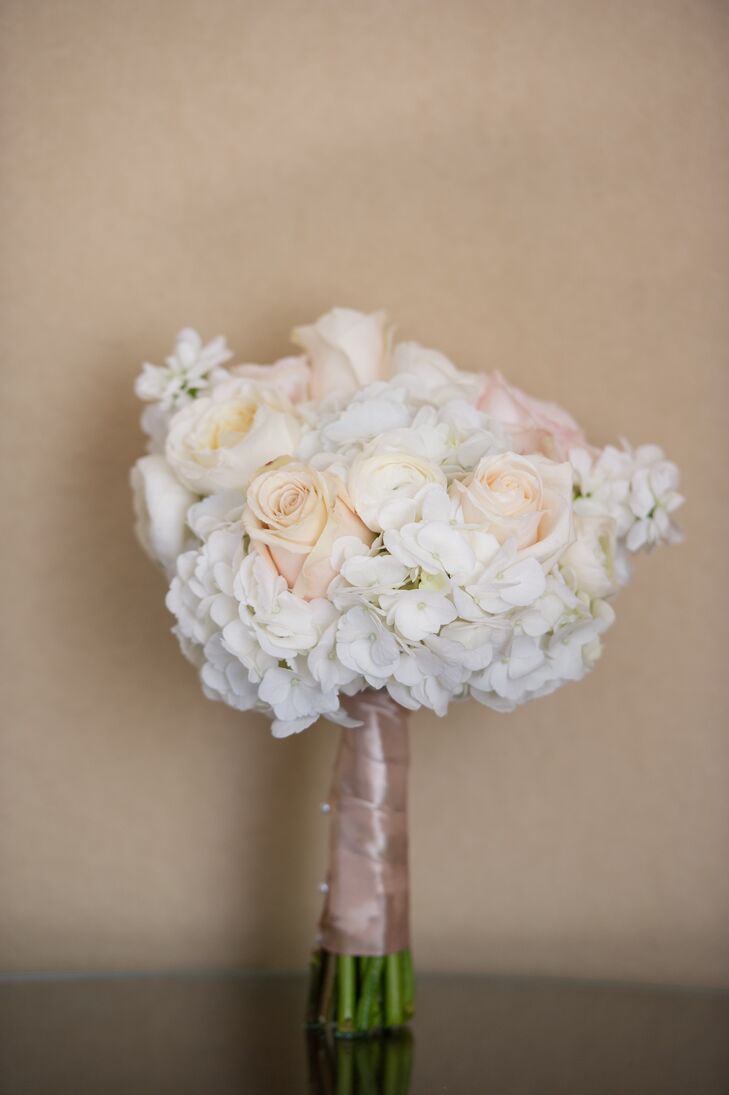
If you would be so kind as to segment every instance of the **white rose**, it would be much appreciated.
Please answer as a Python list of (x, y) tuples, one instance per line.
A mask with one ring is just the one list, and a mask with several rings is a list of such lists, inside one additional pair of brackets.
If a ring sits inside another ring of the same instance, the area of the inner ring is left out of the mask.
[(332, 559), (333, 545), (341, 537), (354, 537), (369, 547), (374, 537), (351, 508), (342, 482), (334, 476), (289, 458), (281, 458), (262, 469), (247, 490), (247, 507), (243, 516), (244, 526), (256, 548), (267, 556), (295, 595), (307, 600), (323, 597), (337, 572)]
[(311, 367), (311, 397), (321, 399), (331, 395), (346, 395), (388, 376), (391, 332), (385, 312), (379, 311), (369, 315), (350, 309), (336, 308), (322, 316), (315, 324), (294, 328), (291, 340), (306, 351)]
[(441, 468), (427, 457), (416, 453), (397, 450), (381, 449), (376, 441), (355, 458), (349, 470), (347, 483), (350, 496), (357, 512), (368, 527), (375, 531), (397, 528), (415, 519), (418, 508), (418, 499), (423, 489), (434, 484), (445, 487), (447, 480)]
[(259, 384), (274, 389), (295, 404), (308, 400), (311, 375), (310, 367), (304, 355), (286, 357), (270, 365), (248, 364), (231, 367), (229, 371), (233, 376), (251, 380)]
[(593, 597), (603, 598), (615, 592), (617, 587), (615, 551), (616, 545), (616, 522), (610, 517), (575, 516), (575, 540), (561, 556), (560, 569), (567, 583), (577, 591), (586, 593)]
[(173, 569), (177, 558), (185, 549), (192, 537), (186, 525), (186, 516), (189, 508), (196, 500), (196, 496), (178, 481), (164, 457), (157, 453), (140, 458), (130, 471), (130, 482), (133, 493), (133, 504), (135, 516), (135, 531), (140, 543), (149, 556), (169, 571)]
[(245, 489), (256, 471), (262, 464), (293, 451), (300, 435), (300, 424), (290, 403), (283, 397), (248, 379), (237, 379), (217, 385), (209, 397), (199, 398), (175, 414), (170, 423), (166, 446), (167, 460), (185, 485), (200, 494), (207, 494), (226, 489)]
[(483, 382), (481, 375), (460, 370), (442, 353), (414, 342), (401, 342), (394, 348), (392, 364), (393, 377), (398, 384), (404, 384), (416, 399), (422, 401), (427, 400), (439, 406), (457, 398), (474, 404)]
[(482, 528), (503, 544), (508, 540), (514, 540), (520, 556), (533, 556), (548, 572), (574, 538), (572, 506), (572, 473), (569, 463), (559, 464), (539, 455), (521, 456), (511, 452), (484, 457), (469, 476), (452, 484), (453, 495), (460, 503), (465, 522)]

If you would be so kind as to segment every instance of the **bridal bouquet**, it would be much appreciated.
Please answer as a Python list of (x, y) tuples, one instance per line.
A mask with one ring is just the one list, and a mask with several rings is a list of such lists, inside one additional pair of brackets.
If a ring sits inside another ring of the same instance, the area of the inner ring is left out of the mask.
[(672, 517), (680, 503), (677, 469), (656, 445), (594, 447), (568, 412), (511, 386), (500, 373), (463, 372), (439, 352), (412, 342), (395, 342), (385, 315), (335, 309), (312, 325), (296, 328), (291, 338), (300, 351), (271, 365), (235, 364), (223, 337), (204, 345), (194, 330), (183, 330), (164, 366), (145, 364), (136, 384), (150, 450), (131, 470), (137, 535), (170, 579), (167, 603), (183, 653), (197, 667), (207, 697), (269, 716), (277, 738), (300, 732), (322, 717), (344, 728), (330, 801), (333, 816), (331, 865), (320, 942), (313, 964), (311, 1018), (335, 1018), (341, 1034), (400, 1024), (413, 1010), (407, 903), (406, 712), (424, 707), (445, 716), (451, 702), (471, 699), (502, 712), (582, 678), (595, 665), (614, 614), (611, 598), (628, 579), (630, 554), (680, 538)]

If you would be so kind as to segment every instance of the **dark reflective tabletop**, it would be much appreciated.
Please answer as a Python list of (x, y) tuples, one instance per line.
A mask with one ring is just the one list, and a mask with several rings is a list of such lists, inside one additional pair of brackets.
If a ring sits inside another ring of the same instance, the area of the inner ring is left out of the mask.
[(5, 1095), (117, 1095), (171, 1095), (233, 1093), (333, 1095), (547, 1095), (614, 1095), (725, 1095), (729, 1090), (729, 996), (707, 992), (448, 976), (420, 976), (412, 1038), (389, 1038), (368, 1046), (336, 1043), (304, 1032), (301, 1019), (306, 993), (305, 979), (285, 976), (176, 976), (18, 982), (0, 985), (0, 1091)]

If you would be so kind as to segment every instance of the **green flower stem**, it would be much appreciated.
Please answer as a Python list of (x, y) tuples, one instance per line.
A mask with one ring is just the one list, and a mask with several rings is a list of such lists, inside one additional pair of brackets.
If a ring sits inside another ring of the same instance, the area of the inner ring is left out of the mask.
[(374, 1013), (375, 998), (379, 996), (385, 957), (373, 957), (364, 960), (365, 966), (357, 1008), (356, 1021), (356, 1028), (359, 1033), (367, 1033), (375, 1028)]
[(320, 1025), (325, 1025), (330, 1021), (336, 998), (335, 990), (336, 974), (336, 961), (334, 956), (322, 951), (323, 970), (321, 981), (318, 1016)]
[(403, 1001), (403, 1014), (406, 1022), (414, 1016), (414, 972), (411, 950), (409, 948), (401, 952), (400, 958), (401, 970), (401, 978)]
[(354, 956), (348, 955), (338, 955), (337, 960), (338, 994), (337, 1025), (337, 1034), (342, 1035), (353, 1034), (355, 1027), (355, 1016), (357, 999), (356, 972), (356, 960)]
[(385, 1020), (387, 1028), (400, 1027), (404, 1022), (400, 972), (400, 953), (385, 956)]
[(414, 1016), (414, 980), (412, 960), (409, 949), (385, 956), (365, 956), (337, 955), (320, 949), (313, 954), (310, 963), (310, 978), (306, 1017), (307, 1025), (322, 1028), (334, 1023), (335, 1035), (344, 1037), (367, 1036), (376, 1031), (401, 1027)]
[(306, 1018), (307, 1025), (317, 1025), (319, 1018), (319, 1002), (321, 995), (321, 991), (325, 960), (325, 955), (320, 949), (312, 953), (310, 961), (309, 993), (307, 1005)]

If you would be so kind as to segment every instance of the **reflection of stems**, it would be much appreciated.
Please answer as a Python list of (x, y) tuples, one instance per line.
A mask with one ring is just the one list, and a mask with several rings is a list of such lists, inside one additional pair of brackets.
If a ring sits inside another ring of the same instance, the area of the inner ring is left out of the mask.
[(340, 1042), (337, 1046), (336, 1060), (337, 1064), (336, 1079), (336, 1095), (354, 1095), (354, 1064), (353, 1047), (350, 1043)]
[(414, 1043), (410, 1030), (402, 1029), (398, 1031), (358, 1040), (339, 1040), (333, 1043), (330, 1034), (321, 1030), (307, 1032), (308, 1057), (310, 1066), (309, 1089), (313, 1095), (409, 1095)]

